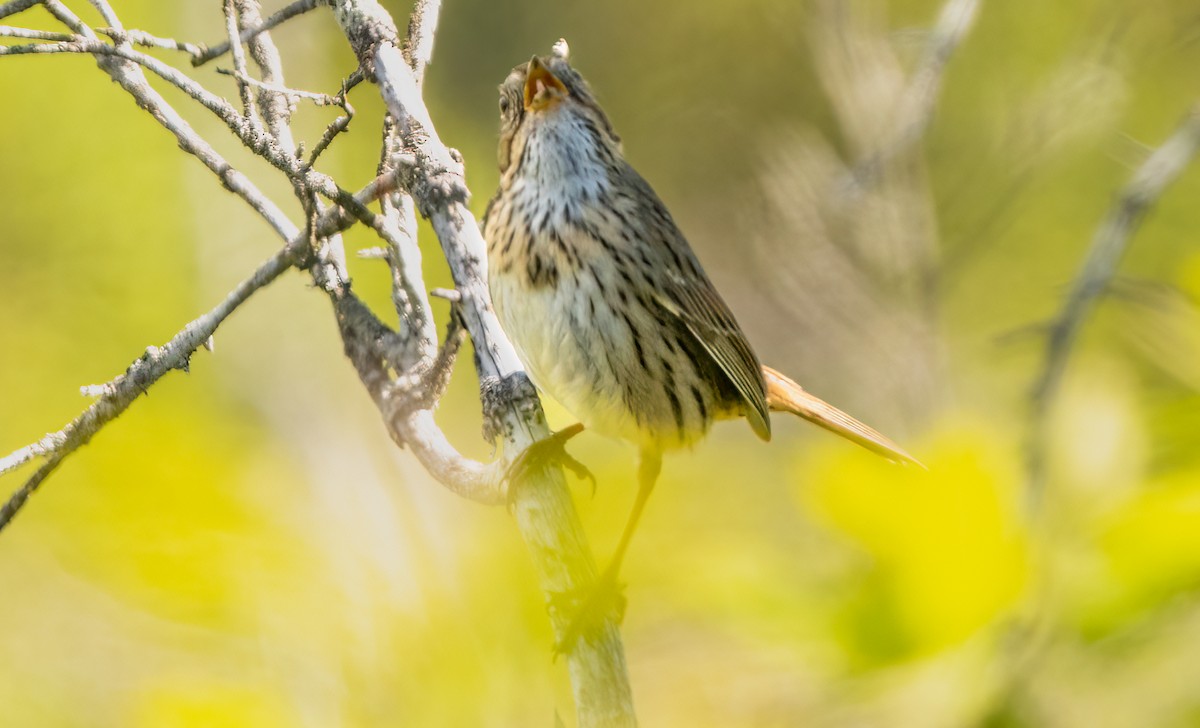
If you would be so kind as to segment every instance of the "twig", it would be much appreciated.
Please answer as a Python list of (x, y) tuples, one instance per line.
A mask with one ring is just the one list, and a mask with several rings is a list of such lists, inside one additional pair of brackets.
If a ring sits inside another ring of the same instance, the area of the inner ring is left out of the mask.
[[(108, 74), (163, 126), (175, 136), (181, 149), (195, 156), (219, 177), (224, 187), (240, 197), (262, 216), (283, 239), (290, 240), (298, 235), (299, 230), (275, 204), (268, 198), (243, 174), (237, 170), (195, 131), (161, 95), (149, 85), (144, 73), (137, 65), (122, 62), (114, 58), (97, 58), (100, 68)], [(57, 0), (44, 0), (47, 10), (74, 31), (82, 40), (96, 43), (106, 48), (114, 48), (96, 40), (92, 31)], [(6, 50), (0, 47), (0, 56)]]
[(239, 13), (232, 0), (224, 0), (223, 8), (225, 19), (225, 26), (227, 35), (230, 39), (231, 53), (233, 64), (233, 75), (237, 79), (239, 92), (243, 107), (243, 114), (255, 132), (261, 133), (262, 129), (259, 125), (257, 102), (248, 82), (249, 75), (247, 69), (245, 54), (240, 41), (234, 42), (237, 38), (239, 33)]
[(115, 29), (123, 29), (123, 25), (116, 14), (115, 10), (111, 6), (108, 0), (88, 0), (100, 13), (105, 22)]
[(338, 97), (341, 101), (341, 106), (347, 113), (335, 119), (326, 129), (321, 138), (314, 147), (309, 157), (307, 164), (311, 167), (337, 136), (347, 129), (354, 116), (354, 110), (346, 98), (349, 90), (366, 79), (360, 70), (356, 70), (345, 82), (341, 92)]
[(67, 34), (50, 32), (11, 26), (0, 26), (0, 37), (9, 37), (50, 41), (66, 42), (72, 40), (74, 36)]
[(0, 19), (22, 12), (42, 2), (42, 0), (9, 0), (11, 1), (0, 5)]
[[(329, 199), (341, 202), (339, 196), (344, 194), (327, 175), (318, 172), (296, 158), (292, 150), (284, 148), (273, 136), (263, 133), (256, 123), (252, 123), (227, 102), (173, 67), (153, 57), (135, 50), (127, 45), (112, 46), (93, 37), (81, 34), (69, 42), (6, 46), (0, 46), (0, 55), (72, 53), (91, 54), (98, 57), (115, 57), (141, 66), (185, 92), (224, 122), (243, 144), (289, 176), (292, 182), (317, 191)], [(48, 7), (58, 0), (46, 0)]]
[(86, 24), (64, 5), (58, 0), (43, 0), (42, 4), (49, 13), (77, 34), (87, 37), (95, 37), (94, 34)]
[(21, 448), (0, 459), (0, 474), (4, 474), (40, 457), (44, 457), (61, 447), (61, 440), (56, 433), (50, 433), (37, 442)]
[(403, 47), (404, 55), (410, 66), (418, 84), (423, 83), (425, 70), (432, 57), (435, 35), (441, 8), (441, 0), (418, 0), (411, 14), (408, 29)]
[[(397, 307), (403, 327), (400, 336), (386, 328), (355, 295), (343, 286), (326, 287), (334, 301), (345, 347), (384, 418), (390, 434), (400, 444), (407, 445), (435, 478), (461, 496), (491, 504), (505, 501), (499, 465), (487, 466), (462, 456), (452, 447), (432, 418), (432, 410), (448, 379), (460, 336), (453, 325), (445, 346), (438, 350), (436, 334), (421, 275), (420, 254), (415, 237), (415, 215), (410, 222), (384, 205), (384, 214), (376, 215), (361, 205), (346, 205), (347, 209), (375, 231), (388, 245), (390, 267), (393, 274), (393, 298), (402, 297), (406, 305)], [(283, 87), (283, 75), (275, 48), (265, 33), (254, 39), (262, 47), (252, 51), (265, 79)], [(378, 178), (360, 193), (387, 198), (408, 161), (389, 156)], [(340, 126), (336, 121), (322, 141), (332, 138), (354, 113), (344, 99), (347, 89), (364, 79), (357, 71), (348, 81), (341, 95), (347, 114)], [(286, 114), (267, 121), (277, 136), (291, 138)], [(244, 19), (253, 21), (258, 12), (256, 0), (237, 0)], [(399, 373), (393, 380), (388, 371)], [(340, 242), (333, 246), (340, 252)]]
[(850, 174), (854, 187), (860, 187), (873, 181), (889, 161), (903, 155), (922, 139), (935, 111), (945, 69), (952, 55), (970, 30), (978, 13), (981, 0), (947, 0), (942, 8), (918, 67), (913, 73), (897, 107), (897, 120), (891, 137), (881, 146), (856, 163)]
[(148, 70), (187, 94), (223, 121), (238, 137), (248, 147), (287, 172), (286, 155), (266, 144), (264, 135), (258, 134), (248, 121), (229, 103), (170, 65), (126, 45), (110, 45), (93, 36), (77, 35), (68, 41), (27, 45), (0, 46), (0, 56), (32, 54), (88, 54), (99, 57), (108, 56), (134, 63)]
[[(270, 132), (283, 148), (291, 150), (297, 149), (289, 124), (294, 108), (293, 97), (278, 92), (271, 87), (283, 87), (282, 63), (279, 52), (268, 32), (260, 32), (247, 41), (251, 57), (260, 70), (263, 85), (259, 87), (264, 120)], [(240, 31), (262, 23), (260, 6), (257, 0), (235, 0)]]
[[(180, 352), (180, 347), (191, 346), (184, 354), (188, 356), (200, 346), (206, 346), (218, 324), (253, 292), (269, 283), (290, 265), (307, 244), (307, 236), (298, 230), (286, 246), (260, 267), (253, 276), (238, 286), (217, 308), (188, 325), (157, 352), (155, 360), (162, 369), (151, 379), (140, 379), (141, 384), (134, 396), (116, 412), (97, 420), (114, 397), (121, 395), (123, 382), (139, 364), (134, 364), (127, 373), (105, 384), (85, 388), (84, 394), (102, 398), (78, 418), (58, 432), (49, 434), (37, 442), (21, 448), (0, 459), (0, 476), (41, 456), (48, 459), (42, 469), (13, 496), (0, 512), (6, 515), (0, 521), (0, 530), (15, 515), (29, 495), (53, 470), (65, 456), (87, 442), (97, 431), (127, 408), (134, 398), (171, 368), (182, 368), (176, 364), (178, 358), (162, 363), (162, 357)], [(356, 219), (341, 208), (331, 208), (315, 222), (315, 235), (327, 237), (348, 228)], [(353, 196), (363, 206), (397, 187), (399, 172), (376, 179)], [(87, 438), (77, 442), (73, 438), (88, 423)]]
[[(415, 202), (410, 194), (399, 192), (381, 197), (381, 213), (396, 229), (398, 234), (388, 244), (388, 262), (392, 277), (392, 302), (403, 330), (410, 332), (414, 347), (422, 361), (433, 362), (438, 343), (426, 286), (423, 279), (422, 255), (417, 238), (418, 222)], [(407, 152), (397, 124), (390, 113), (384, 113), (379, 171), (399, 170), (416, 164), (415, 156)], [(421, 46), (427, 54), (432, 52), (432, 40), (424, 42), (418, 39), (434, 36), (440, 7), (429, 8), (430, 0), (421, 0), (413, 9), (405, 43), (411, 46)], [(422, 82), (429, 55), (412, 59), (410, 66), (418, 83)], [(461, 320), (461, 312), (456, 310), (453, 317)], [(361, 67), (357, 72), (366, 78)], [(436, 373), (436, 362), (431, 365)]]
[(1146, 214), (1168, 187), (1190, 164), (1200, 147), (1200, 101), (1188, 111), (1172, 135), (1142, 163), (1119, 193), (1115, 202), (1094, 234), (1087, 258), (1075, 278), (1063, 308), (1050, 327), (1043, 364), (1032, 392), (1032, 422), (1029, 447), (1030, 496), (1034, 506), (1040, 498), (1044, 484), (1047, 418), (1060, 387), (1068, 359), (1082, 326), (1108, 285), (1133, 235)]
[(901, 153), (922, 137), (933, 116), (942, 84), (945, 69), (951, 57), (971, 29), (978, 14), (981, 0), (949, 0), (942, 8), (921, 62), (912, 77), (905, 94), (906, 124), (902, 127), (894, 144), (893, 155)]
[[(294, 17), (313, 9), (319, 4), (318, 0), (299, 0), (270, 16), (261, 22), (244, 29), (238, 35), (239, 40), (244, 43)], [(194, 66), (200, 66), (230, 51), (232, 45), (226, 41), (210, 47), (200, 46), (200, 52), (195, 55), (192, 62)]]
[(314, 147), (308, 158), (307, 163), (308, 167), (312, 167), (337, 136), (346, 130), (353, 118), (354, 110), (346, 101), (343, 107), (347, 113), (336, 118), (326, 129), (321, 138)]
[(202, 52), (200, 46), (182, 41), (155, 36), (144, 31), (133, 29), (124, 30), (107, 27), (95, 27), (95, 32), (109, 37), (117, 41), (125, 39), (136, 45), (152, 48), (181, 51), (194, 56)]
[(335, 306), (346, 353), (383, 417), (389, 433), (397, 444), (409, 447), (425, 469), (443, 485), (458, 495), (483, 504), (498, 505), (506, 502), (503, 462), (486, 465), (461, 455), (447, 439), (433, 418), (434, 387), (428, 386), (443, 380), (444, 374), (436, 369), (407, 373), (411, 383), (423, 386), (405, 386), (393, 380), (388, 373), (388, 354), (381, 343), (394, 333), (381, 326), (360, 300), (348, 294), (335, 298)]
[(235, 69), (217, 68), (217, 73), (233, 77), (246, 86), (284, 96), (305, 99), (311, 101), (318, 106), (336, 106), (346, 109), (347, 102), (340, 96), (331, 96), (326, 94), (289, 88), (257, 79), (244, 72), (240, 72)]
[(103, 395), (78, 417), (61, 430), (0, 460), (0, 474), (36, 457), (47, 457), (46, 461), (0, 509), (0, 531), (8, 525), (30, 496), (67, 456), (91, 440), (98, 431), (121, 414), (149, 387), (173, 368), (186, 370), (191, 355), (208, 340), (223, 321), (255, 292), (269, 284), (292, 265), (293, 247), (286, 246), (261, 265), (253, 275), (241, 283), (216, 307), (187, 325), (162, 347), (151, 347), (122, 374), (103, 386)]

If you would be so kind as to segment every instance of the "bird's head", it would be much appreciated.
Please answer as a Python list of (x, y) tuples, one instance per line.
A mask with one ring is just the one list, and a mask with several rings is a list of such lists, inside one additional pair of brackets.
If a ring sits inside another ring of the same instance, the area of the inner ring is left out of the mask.
[(499, 88), (499, 107), (501, 123), (500, 143), (498, 152), (500, 171), (504, 173), (518, 160), (530, 136), (544, 129), (554, 129), (560, 141), (571, 147), (606, 149), (616, 155), (620, 153), (619, 139), (587, 83), (569, 64), (566, 40), (558, 40), (550, 56), (537, 56), (513, 69)]

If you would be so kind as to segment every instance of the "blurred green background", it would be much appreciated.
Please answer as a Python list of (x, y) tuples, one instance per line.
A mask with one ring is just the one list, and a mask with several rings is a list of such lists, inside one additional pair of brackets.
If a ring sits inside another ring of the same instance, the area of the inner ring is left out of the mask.
[[(865, 185), (848, 184), (850, 166), (883, 146), (941, 3), (930, 0), (743, 0), (565, 2), (447, 0), (425, 91), (442, 137), (464, 153), (478, 214), (495, 186), (496, 86), (512, 67), (565, 35), (640, 170), (663, 196), (764, 360), (894, 436), (931, 467), (928, 474), (890, 466), (803, 423), (779, 420), (769, 447), (740, 424), (723, 424), (695, 451), (670, 456), (624, 570), (629, 604), (624, 633), (637, 710), (645, 726), (1200, 726), (1200, 206), (1200, 171), (1189, 169), (1161, 200), (1132, 244), (1117, 285), (1087, 325), (1046, 431), (1047, 489), (1035, 514), (1025, 498), (1029, 392), (1042, 358), (1041, 324), (1053, 315), (1116, 191), (1200, 94), (1200, 16), (1191, 0), (985, 1), (975, 28), (949, 62), (936, 116), (924, 139)], [(551, 661), (551, 635), (529, 558), (507, 514), (453, 497), (391, 443), (341, 350), (327, 300), (292, 272), (237, 312), (186, 374), (172, 373), (60, 469), (0, 539), (0, 724), (19, 726), (532, 726), (574, 721), (564, 664)], [(214, 303), (280, 245), (269, 230), (84, 57), (21, 57), (0, 60), (0, 267), (0, 450), (8, 452), (62, 426), (86, 405), (77, 388), (108, 380)], [(633, 499), (634, 453), (627, 446), (583, 435), (571, 449), (599, 475), (599, 490), (574, 489), (597, 558), (607, 559)], [(333, 93), (354, 62), (328, 11), (318, 10), (277, 31), (290, 86)], [(214, 43), (223, 34), (218, 2), (113, 1), (126, 24), (161, 35)], [(322, 164), (344, 187), (358, 188), (376, 169), (380, 106), (371, 87), (350, 95), (360, 114)], [(484, 460), (474, 375), (465, 359), (439, 412), (452, 442)], [(176, 92), (163, 90), (201, 131), (281, 202), (291, 190)], [(386, 312), (388, 275), (378, 261), (351, 261), (356, 288)], [(296, 129), (314, 141), (333, 112), (301, 107)], [(449, 281), (429, 231), (422, 231), (431, 285)], [(234, 98), (231, 81), (209, 66), (194, 73), (209, 87)], [(37, 9), (6, 22), (53, 29)], [(346, 238), (349, 250), (376, 244), (359, 229)], [(549, 402), (552, 426), (572, 420)], [(403, 27), (408, 3), (388, 4)], [(28, 467), (0, 483), (16, 490)]]

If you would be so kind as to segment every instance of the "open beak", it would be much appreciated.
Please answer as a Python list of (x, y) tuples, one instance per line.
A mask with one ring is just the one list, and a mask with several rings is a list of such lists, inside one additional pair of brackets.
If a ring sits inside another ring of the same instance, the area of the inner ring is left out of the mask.
[(546, 110), (567, 96), (568, 92), (564, 84), (535, 56), (529, 61), (524, 91), (524, 105), (526, 110)]

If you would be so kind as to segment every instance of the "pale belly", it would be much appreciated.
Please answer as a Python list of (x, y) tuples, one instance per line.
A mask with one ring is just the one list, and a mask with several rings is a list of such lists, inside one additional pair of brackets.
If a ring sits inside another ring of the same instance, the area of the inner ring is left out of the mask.
[(620, 326), (601, 306), (597, 311), (588, 305), (588, 299), (595, 291), (582, 291), (571, 281), (531, 290), (521, 286), (512, 275), (492, 276), (490, 287), (494, 306), (502, 326), (512, 342), (531, 379), (537, 387), (560, 403), (586, 427), (601, 434), (631, 441), (640, 445), (661, 445), (658, 435), (638, 420), (625, 401), (625, 385), (617, 377), (638, 376), (628, 368), (633, 366), (631, 343)]

